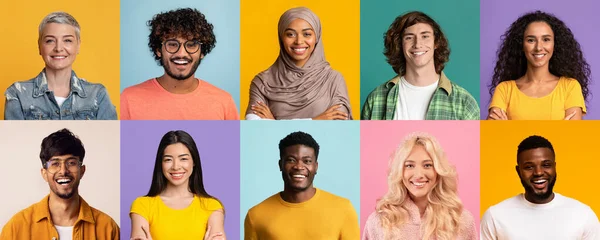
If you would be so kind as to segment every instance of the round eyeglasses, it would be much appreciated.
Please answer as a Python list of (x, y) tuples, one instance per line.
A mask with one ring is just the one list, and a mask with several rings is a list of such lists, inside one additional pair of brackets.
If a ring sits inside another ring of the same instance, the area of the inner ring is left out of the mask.
[[(183, 44), (185, 49), (187, 53), (192, 54), (193, 54), (199, 51), (201, 47), (202, 43), (197, 40), (189, 40), (184, 43)], [(178, 41), (173, 39), (169, 40), (166, 40), (163, 44), (165, 48), (166, 51), (172, 54), (174, 54), (178, 52), (182, 44)]]
[(64, 164), (65, 165), (65, 169), (69, 171), (70, 172), (78, 172), (82, 164), (79, 160), (75, 159), (68, 159), (64, 160), (51, 160), (46, 163), (45, 167), (49, 173), (54, 174), (58, 172), (62, 169), (62, 165)]

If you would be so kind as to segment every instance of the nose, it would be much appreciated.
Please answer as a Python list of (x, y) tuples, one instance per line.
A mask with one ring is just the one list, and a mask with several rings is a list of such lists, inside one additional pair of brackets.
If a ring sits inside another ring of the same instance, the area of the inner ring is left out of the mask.
[(423, 177), (424, 175), (424, 170), (420, 167), (415, 167), (414, 171), (414, 175), (413, 176), (418, 179)]
[(293, 168), (294, 169), (299, 170), (303, 169), (304, 166), (302, 161), (298, 161), (292, 166)]
[(542, 50), (542, 44), (541, 46), (540, 41), (537, 41), (535, 44), (535, 50), (540, 51)]
[(63, 50), (63, 43), (61, 41), (57, 40), (53, 49), (53, 51), (57, 52), (61, 52), (59, 51)]
[(534, 174), (535, 176), (539, 176), (543, 175), (543, 171), (541, 166), (536, 166), (534, 169)]
[(174, 55), (187, 55), (187, 53), (185, 49), (185, 43), (181, 44), (180, 45), (180, 46), (178, 50)]
[(177, 159), (176, 158), (173, 162), (172, 169), (176, 170), (179, 169), (180, 165), (180, 161)]

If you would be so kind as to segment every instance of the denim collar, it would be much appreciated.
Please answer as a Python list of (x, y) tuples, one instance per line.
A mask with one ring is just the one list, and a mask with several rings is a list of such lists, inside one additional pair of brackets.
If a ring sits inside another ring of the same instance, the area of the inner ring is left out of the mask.
[[(48, 92), (50, 92), (45, 72), (45, 68), (39, 75), (35, 77), (34, 81), (35, 85), (33, 92), (33, 97), (40, 97), (44, 95)], [(83, 79), (78, 78), (72, 69), (70, 86), (71, 88), (71, 93), (77, 93), (80, 97), (84, 98), (86, 97), (86, 93), (82, 86)]]

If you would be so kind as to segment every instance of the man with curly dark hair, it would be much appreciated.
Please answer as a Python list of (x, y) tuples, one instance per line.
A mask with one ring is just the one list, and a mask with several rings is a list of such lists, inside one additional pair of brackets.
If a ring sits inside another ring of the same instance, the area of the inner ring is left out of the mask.
[(539, 11), (525, 14), (517, 19), (502, 36), (503, 41), (497, 53), (497, 60), (489, 91), (492, 96), (487, 120), (580, 120), (586, 112), (585, 101), (589, 94), (588, 86), (591, 72), (579, 45), (570, 29), (559, 19), (551, 14)]
[(479, 120), (480, 111), (477, 102), (467, 90), (450, 81), (442, 71), (449, 58), (450, 51), (447, 40), (437, 23), (427, 15), (421, 12), (413, 11), (397, 17), (391, 25), (384, 37), (385, 52), (387, 61), (398, 75), (373, 90), (362, 107), (361, 120)]
[(150, 30), (148, 46), (159, 66), (163, 67), (166, 74), (125, 89), (121, 95), (121, 119), (149, 119), (218, 120), (238, 120), (239, 116), (234, 101), (230, 94), (204, 81), (193, 77), (202, 60), (215, 46), (216, 40), (212, 25), (207, 21), (202, 13), (195, 9), (184, 8), (161, 13), (154, 16), (148, 23)]

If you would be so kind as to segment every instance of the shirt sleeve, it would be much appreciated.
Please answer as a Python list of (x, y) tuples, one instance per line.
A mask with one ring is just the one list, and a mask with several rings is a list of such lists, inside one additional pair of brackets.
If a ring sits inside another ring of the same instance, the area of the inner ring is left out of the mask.
[(251, 215), (249, 210), (244, 221), (244, 240), (258, 240), (258, 237), (255, 229), (254, 229), (250, 215)]
[(6, 91), (5, 94), (6, 102), (5, 100), (4, 119), (7, 120), (25, 120), (24, 114), (21, 106), (21, 102), (16, 92), (16, 90), (12, 84)]
[(368, 218), (365, 224), (362, 237), (362, 240), (375, 240), (377, 239), (373, 233), (377, 232), (378, 223), (377, 218), (379, 217), (375, 214), (377, 213), (372, 213)]
[(126, 89), (121, 93), (120, 100), (120, 116), (121, 120), (131, 120), (130, 112), (129, 111), (128, 98), (127, 89)]
[(581, 86), (577, 80), (571, 79), (572, 80), (567, 83), (567, 94), (565, 102), (565, 105), (564, 110), (574, 107), (581, 107), (583, 113), (586, 113), (586, 108)]
[(474, 97), (469, 93), (465, 90), (465, 94), (463, 102), (463, 108), (464, 106), (462, 120), (480, 120), (480, 109), (478, 104)]
[(587, 220), (582, 238), (580, 239), (587, 240), (596, 240), (600, 239), (600, 223), (597, 217), (594, 212), (591, 208), (588, 208), (588, 214)]
[(221, 202), (216, 199), (212, 198), (201, 198), (204, 207), (205, 205), (206, 209), (212, 212), (224, 208)]
[(491, 211), (488, 209), (483, 216), (481, 220), (480, 227), (480, 239), (483, 240), (497, 240), (497, 234), (496, 229)]
[(112, 103), (109, 97), (107, 90), (104, 86), (101, 86), (97, 96), (98, 104), (98, 109), (97, 118), (95, 119), (102, 120), (117, 120), (117, 115), (115, 106)]
[(225, 120), (239, 120), (239, 115), (237, 109), (237, 108), (232, 97), (232, 96), (229, 95), (228, 100), (227, 108), (225, 112), (226, 112)]
[(143, 217), (149, 222), (150, 222), (150, 217), (149, 200), (151, 200), (147, 197), (138, 197), (132, 204), (130, 211), (130, 213), (135, 213)]
[(371, 113), (373, 106), (372, 107), (373, 102), (372, 99), (372, 95), (374, 93), (369, 94), (363, 105), (363, 107), (361, 113), (361, 120), (371, 120)]
[(14, 227), (13, 219), (10, 219), (7, 224), (5, 224), (0, 233), (0, 240), (16, 240), (15, 232)]
[(509, 102), (508, 98), (509, 90), (509, 81), (504, 81), (506, 82), (502, 82), (496, 87), (492, 97), (490, 105), (488, 109), (488, 110), (492, 108), (493, 107), (497, 107), (506, 112)]
[(360, 239), (360, 227), (359, 227), (357, 214), (350, 201), (348, 200), (347, 202), (348, 206), (346, 212), (347, 210), (347, 216), (343, 219), (345, 219), (345, 221), (342, 226), (339, 239), (344, 240), (353, 240)]
[(259, 81), (258, 77), (255, 77), (252, 81), (250, 86), (249, 95), (249, 100), (246, 111), (245, 110), (245, 115), (251, 114), (253, 113), (251, 107), (252, 105), (258, 103), (256, 102), (261, 102), (266, 104), (268, 105), (269, 103), (262, 93), (260, 91), (255, 81)]

